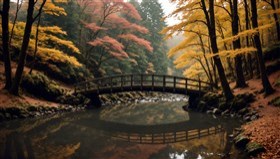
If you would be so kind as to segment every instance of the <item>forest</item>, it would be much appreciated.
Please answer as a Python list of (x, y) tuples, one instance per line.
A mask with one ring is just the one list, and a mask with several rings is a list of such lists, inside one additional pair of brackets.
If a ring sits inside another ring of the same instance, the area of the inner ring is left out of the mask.
[[(252, 135), (250, 139), (255, 140), (263, 144), (267, 151), (262, 158), (279, 158), (279, 133), (277, 128), (272, 130), (273, 125), (279, 125), (280, 85), (280, 25), (279, 21), (280, 7), (280, 0), (169, 0), (175, 7), (173, 11), (167, 14), (163, 9), (161, 1), (157, 0), (30, 0), (0, 0), (1, 29), (0, 52), (0, 95), (1, 99), (0, 107), (7, 108), (19, 105), (28, 106), (38, 103), (45, 106), (47, 101), (61, 104), (86, 103), (84, 97), (77, 97), (71, 93), (75, 85), (80, 82), (116, 75), (135, 74), (172, 75), (208, 82), (223, 97), (219, 99), (218, 107), (219, 111), (234, 111), (238, 112), (248, 105), (248, 109), (257, 109), (263, 117), (251, 123), (255, 129), (245, 128), (245, 132)], [(251, 104), (238, 101), (249, 94), (253, 94), (254, 100)], [(264, 123), (269, 125), (269, 129), (261, 127)], [(271, 132), (269, 141), (265, 131)], [(171, 24), (167, 23), (171, 18), (175, 21)], [(221, 103), (225, 103), (225, 109), (220, 107)], [(239, 108), (238, 104), (243, 104)]]

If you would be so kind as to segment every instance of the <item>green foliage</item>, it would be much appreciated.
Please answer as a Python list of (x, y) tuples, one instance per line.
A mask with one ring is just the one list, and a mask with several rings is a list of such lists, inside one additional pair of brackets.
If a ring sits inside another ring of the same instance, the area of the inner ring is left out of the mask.
[(35, 67), (39, 70), (45, 73), (50, 77), (52, 78), (63, 82), (69, 84), (77, 83), (77, 82), (85, 80), (87, 78), (92, 78), (92, 76), (88, 70), (83, 66), (78, 67), (74, 66), (69, 63), (58, 63), (49, 61), (47, 62), (38, 62)]
[(137, 8), (143, 20), (143, 26), (144, 26), (149, 29), (150, 33), (151, 34), (145, 35), (145, 38), (149, 40), (151, 42), (152, 46), (154, 49), (153, 53), (149, 54), (146, 54), (148, 63), (152, 63), (154, 67), (155, 72), (158, 74), (166, 74), (169, 61), (166, 54), (167, 54), (167, 50), (168, 50), (166, 42), (163, 40), (163, 36), (159, 32), (166, 26), (165, 22), (161, 19), (164, 15), (163, 10), (158, 0), (143, 0), (140, 5), (140, 9), (138, 6)]
[(24, 90), (33, 95), (44, 99), (52, 101), (56, 101), (56, 98), (62, 95), (63, 95), (63, 89), (55, 82), (49, 79), (48, 77), (41, 73), (36, 73), (32, 74), (25, 74), (22, 80), (22, 81), (21, 85)]

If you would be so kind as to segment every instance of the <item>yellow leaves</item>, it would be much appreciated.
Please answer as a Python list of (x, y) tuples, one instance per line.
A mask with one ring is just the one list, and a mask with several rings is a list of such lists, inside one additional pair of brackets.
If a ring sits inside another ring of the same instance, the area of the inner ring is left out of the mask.
[(72, 41), (64, 40), (57, 37), (56, 36), (48, 35), (48, 39), (52, 41), (55, 41), (56, 44), (61, 46), (65, 46), (70, 49), (74, 52), (76, 53), (80, 53), (79, 49), (74, 45)]
[(195, 78), (199, 75), (205, 72), (201, 69), (201, 65), (197, 62), (196, 62), (194, 63), (187, 69), (183, 72), (184, 76), (188, 77), (189, 78)]
[(52, 59), (50, 60), (58, 61), (64, 63), (69, 63), (77, 67), (83, 66), (79, 63), (75, 57), (66, 55), (66, 54), (59, 50), (50, 48), (39, 47), (38, 50), (38, 55), (44, 59), (45, 60)]
[[(53, 3), (52, 0), (47, 0), (47, 1), (43, 9), (44, 13), (57, 16), (63, 15), (67, 15), (64, 9), (64, 8), (58, 6)], [(61, 2), (65, 3), (63, 0)], [(59, 3), (58, 1), (57, 3)]]
[(168, 52), (168, 56), (169, 58), (175, 55), (180, 51), (185, 50), (188, 46), (189, 42), (190, 44), (191, 42), (195, 37), (197, 35), (193, 34), (190, 34), (187, 38), (183, 40), (180, 44), (175, 47), (169, 50), (171, 51)]
[(149, 62), (146, 70), (146, 73), (155, 73), (157, 71), (155, 71), (153, 63)]
[(259, 28), (254, 29), (246, 30), (242, 32), (239, 32), (238, 35), (233, 36), (226, 38), (223, 40), (221, 41), (226, 42), (231, 42), (237, 40), (239, 38), (249, 36), (247, 37), (253, 36), (262, 30), (263, 30), (273, 27), (274, 23), (273, 21), (272, 23), (271, 23), (264, 25), (257, 27)]
[(192, 50), (191, 50), (189, 51), (188, 51), (184, 53), (177, 58), (176, 59), (174, 62), (174, 63), (176, 66), (176, 68), (183, 68), (187, 66), (192, 59), (198, 58), (204, 55), (203, 54), (202, 52), (196, 52)]
[(67, 35), (68, 34), (59, 27), (57, 26), (45, 26), (43, 27), (39, 27), (40, 32), (42, 33), (43, 32), (57, 34)]
[(215, 54), (211, 54), (207, 55), (208, 58), (212, 58), (212, 57), (220, 55), (218, 56), (222, 57), (229, 57), (233, 58), (238, 55), (240, 54), (244, 54), (251, 53), (257, 51), (256, 48), (252, 47), (247, 47), (243, 48), (234, 50), (224, 50), (219, 52)]
[[(43, 27), (39, 27), (38, 56), (39, 56), (44, 60), (50, 60), (58, 61), (64, 63), (69, 63), (77, 67), (81, 66), (81, 65), (77, 60), (75, 57), (66, 55), (67, 54), (61, 50), (66, 50), (72, 53), (80, 53), (79, 49), (74, 45), (72, 41), (64, 40), (66, 39), (58, 38), (62, 35), (67, 35), (65, 31), (63, 31), (60, 27), (54, 26), (45, 26)], [(14, 35), (12, 43), (14, 47), (20, 48), (21, 47), (22, 39), (24, 32), (25, 23), (23, 22), (19, 22), (15, 24)], [(33, 27), (31, 33), (30, 42), (28, 50), (33, 53), (35, 49), (35, 43), (36, 27)], [(10, 24), (10, 30), (11, 28), (12, 23)]]

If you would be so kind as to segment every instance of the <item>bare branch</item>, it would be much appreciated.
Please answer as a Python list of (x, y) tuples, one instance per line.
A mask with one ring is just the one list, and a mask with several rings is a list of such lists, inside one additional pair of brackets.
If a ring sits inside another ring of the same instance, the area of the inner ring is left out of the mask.
[(271, 6), (272, 6), (271, 2), (266, 1), (268, 0), (262, 0), (267, 3)]
[(231, 14), (224, 6), (214, 5), (214, 6), (222, 9), (227, 12), (230, 17), (233, 16)]
[(209, 35), (207, 34), (201, 33), (196, 31), (190, 30), (183, 30), (183, 31), (197, 34), (198, 35), (206, 36), (209, 37)]
[[(47, 0), (43, 0), (43, 1), (40, 7), (37, 15), (33, 18), (33, 22), (36, 21), (36, 20), (41, 14), (44, 6)], [(37, 2), (38, 0), (35, 1)]]

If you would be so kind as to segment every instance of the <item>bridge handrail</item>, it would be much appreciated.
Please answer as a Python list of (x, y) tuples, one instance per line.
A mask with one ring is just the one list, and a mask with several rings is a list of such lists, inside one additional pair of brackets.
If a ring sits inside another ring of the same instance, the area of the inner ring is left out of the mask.
[[(98, 88), (103, 86), (100, 84), (108, 84), (112, 87), (114, 85), (113, 80), (116, 79), (120, 79), (121, 84), (128, 83), (126, 82), (131, 82), (132, 86), (134, 82), (138, 83), (139, 82), (142, 86), (146, 82), (152, 82), (153, 86), (155, 83), (162, 82), (164, 85), (173, 83), (175, 88), (175, 85), (186, 85), (186, 89), (189, 85), (189, 87), (199, 87), (199, 91), (203, 88), (209, 88), (210, 86), (211, 90), (214, 86), (211, 83), (195, 79), (188, 78), (176, 76), (167, 75), (151, 74), (124, 74), (120, 75), (116, 75), (114, 76), (102, 77), (84, 81), (76, 84), (75, 87), (75, 93), (77, 90), (84, 89), (88, 89), (94, 86)], [(155, 78), (157, 78), (159, 77), (163, 80), (155, 80)], [(197, 82), (198, 85), (193, 84), (190, 82)], [(146, 77), (149, 77), (153, 79), (146, 79)], [(129, 80), (125, 79), (129, 76)], [(111, 80), (109, 84), (107, 80)], [(141, 79), (139, 79), (135, 78), (137, 77)], [(185, 82), (180, 82), (180, 81), (184, 81)], [(168, 80), (172, 79), (172, 81)]]

